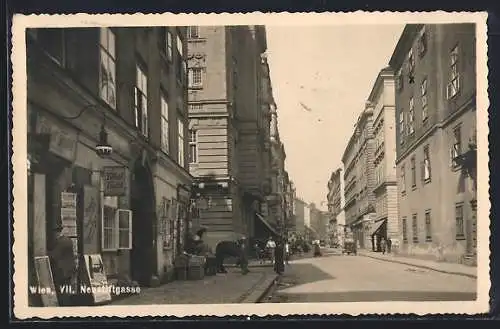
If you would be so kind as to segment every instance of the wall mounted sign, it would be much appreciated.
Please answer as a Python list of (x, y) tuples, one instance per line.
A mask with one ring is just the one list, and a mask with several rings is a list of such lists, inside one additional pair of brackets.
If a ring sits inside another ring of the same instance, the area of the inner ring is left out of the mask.
[(83, 193), (83, 237), (83, 250), (87, 253), (93, 253), (98, 251), (99, 244), (98, 241), (98, 231), (99, 227), (98, 223), (99, 213), (98, 201), (99, 193), (98, 189), (92, 186), (84, 186)]
[(77, 134), (69, 129), (64, 127), (56, 121), (43, 116), (39, 116), (37, 120), (36, 129), (36, 133), (42, 134), (46, 134), (50, 135), (49, 151), (69, 161), (74, 162), (76, 154), (77, 140)]
[(122, 166), (105, 166), (103, 169), (102, 177), (104, 184), (104, 194), (107, 196), (125, 196), (127, 191), (126, 178), (126, 167)]

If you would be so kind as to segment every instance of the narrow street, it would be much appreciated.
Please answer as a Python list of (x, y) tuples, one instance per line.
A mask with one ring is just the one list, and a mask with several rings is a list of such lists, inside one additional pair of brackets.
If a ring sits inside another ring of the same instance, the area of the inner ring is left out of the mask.
[(302, 302), (346, 302), (379, 301), (464, 301), (476, 300), (476, 280), (458, 275), (451, 275), (401, 264), (393, 263), (360, 256), (325, 255), (319, 258), (305, 258), (292, 261), (278, 284), (262, 302), (273, 303)]

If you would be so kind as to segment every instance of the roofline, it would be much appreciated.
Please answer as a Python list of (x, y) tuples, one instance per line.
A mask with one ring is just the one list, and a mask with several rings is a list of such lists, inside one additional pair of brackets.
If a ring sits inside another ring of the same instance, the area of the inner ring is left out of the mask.
[(389, 61), (389, 66), (396, 71), (399, 69), (404, 59), (403, 59), (406, 54), (409, 50), (415, 37), (415, 33), (419, 31), (425, 24), (406, 24), (404, 29), (399, 39), (397, 44)]
[(369, 103), (370, 102), (375, 102), (376, 98), (384, 80), (388, 78), (393, 78), (394, 76), (394, 70), (389, 66), (384, 68), (383, 68), (378, 74), (374, 84), (368, 98)]

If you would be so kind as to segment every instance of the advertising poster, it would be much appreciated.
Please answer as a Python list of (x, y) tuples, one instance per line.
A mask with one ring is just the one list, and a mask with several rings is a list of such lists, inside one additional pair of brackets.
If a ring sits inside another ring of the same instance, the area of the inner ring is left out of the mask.
[[(31, 291), (31, 293), (36, 293), (40, 294), (42, 301), (43, 305), (47, 307), (52, 306), (59, 306), (57, 295), (52, 273), (51, 268), (50, 260), (48, 256), (40, 256), (35, 258), (35, 266), (36, 274), (38, 282), (38, 287), (34, 287), (35, 291)], [(29, 290), (34, 290), (31, 286)]]
[(62, 234), (69, 237), (77, 237), (77, 216), (76, 211), (77, 201), (77, 197), (76, 193), (62, 192), (61, 195), (61, 222), (63, 229)]
[(111, 301), (111, 296), (109, 288), (102, 258), (100, 254), (90, 254), (92, 255), (85, 254), (85, 260), (86, 266), (89, 286), (84, 287), (86, 292), (92, 294), (94, 303), (98, 304), (104, 302)]

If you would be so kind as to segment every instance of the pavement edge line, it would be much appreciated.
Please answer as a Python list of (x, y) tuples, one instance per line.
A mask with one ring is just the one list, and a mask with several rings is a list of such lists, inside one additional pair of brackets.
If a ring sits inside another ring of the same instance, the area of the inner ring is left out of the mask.
[(272, 287), (276, 285), (277, 281), (278, 280), (280, 276), (278, 275), (273, 275), (273, 278), (269, 285), (267, 286), (254, 302), (255, 303), (260, 303), (268, 294)]
[(412, 263), (402, 261), (398, 260), (381, 258), (372, 256), (366, 254), (358, 253), (358, 255), (378, 260), (402, 264), (409, 266), (427, 269), (430, 270), (446, 274), (457, 275), (463, 276), (475, 279), (477, 279), (477, 275), (469, 274), (468, 273), (456, 272), (447, 271), (423, 265), (412, 264)]

